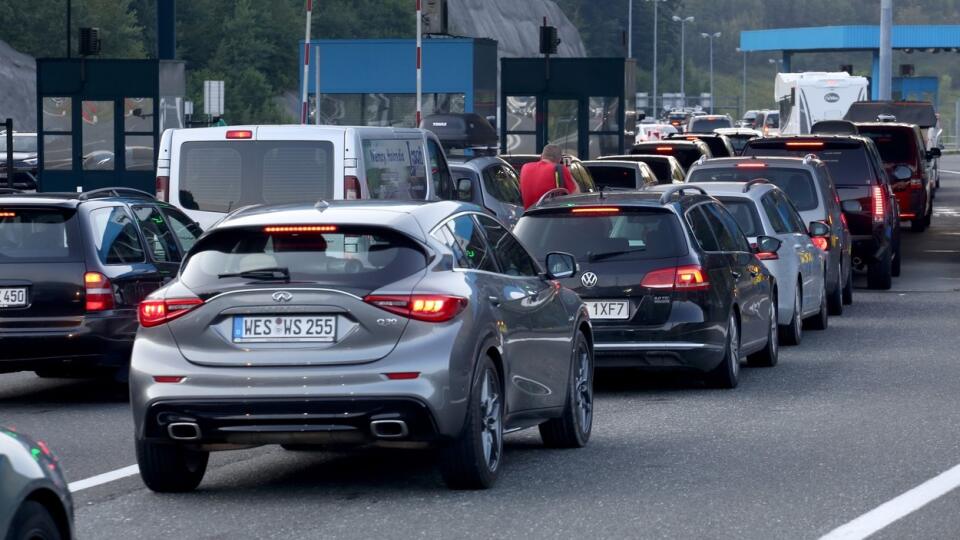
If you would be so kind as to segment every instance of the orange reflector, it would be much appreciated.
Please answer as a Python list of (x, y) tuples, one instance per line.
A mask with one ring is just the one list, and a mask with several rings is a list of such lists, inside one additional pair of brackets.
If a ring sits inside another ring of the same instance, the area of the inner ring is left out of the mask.
[(337, 227), (333, 225), (304, 225), (300, 226), (267, 226), (262, 230), (266, 233), (293, 233), (314, 232), (327, 233), (336, 231)]
[(736, 165), (737, 168), (766, 168), (768, 164), (764, 163), (741, 163)]
[(0, 213), (0, 218), (9, 218), (16, 217), (16, 212), (3, 211), (1, 212)]
[(694, 141), (698, 140), (698, 137), (695, 137), (690, 136), (686, 137), (686, 140), (690, 141)]
[(226, 133), (226, 139), (252, 139), (252, 130), (228, 130)]
[(419, 377), (420, 372), (392, 372), (390, 373), (386, 373), (384, 374), (388, 379), (393, 380), (408, 380), (415, 379)]
[(583, 207), (579, 208), (575, 208), (570, 211), (573, 213), (615, 213), (619, 212), (619, 208), (613, 207)]
[(821, 148), (824, 146), (824, 142), (814, 142), (810, 141), (808, 142), (789, 142), (785, 143), (787, 147), (817, 148)]

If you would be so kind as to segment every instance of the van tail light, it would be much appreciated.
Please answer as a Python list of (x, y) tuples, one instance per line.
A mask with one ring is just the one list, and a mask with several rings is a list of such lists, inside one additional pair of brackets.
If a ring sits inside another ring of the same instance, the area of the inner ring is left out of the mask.
[(361, 198), (361, 192), (359, 180), (356, 176), (345, 176), (344, 178), (343, 191), (345, 200), (357, 200)]
[(881, 186), (873, 186), (872, 191), (872, 209), (873, 221), (876, 223), (880, 223), (884, 221), (885, 207), (885, 196), (884, 191)]
[(757, 252), (756, 255), (757, 259), (762, 260), (777, 260), (780, 258), (776, 252)]
[(707, 290), (710, 286), (705, 273), (701, 267), (696, 265), (687, 265), (685, 266), (673, 267), (660, 269), (649, 272), (645, 275), (641, 283), (642, 287), (654, 289), (690, 290)]
[(167, 323), (179, 317), (184, 315), (198, 306), (203, 304), (203, 300), (196, 298), (175, 298), (171, 299), (151, 299), (145, 300), (138, 305), (138, 320), (141, 326), (146, 327), (152, 327)]
[(155, 185), (156, 197), (159, 200), (165, 202), (169, 202), (169, 176), (157, 176)]
[(824, 252), (828, 251), (829, 247), (829, 242), (827, 237), (812, 237), (811, 240), (814, 246), (820, 250)]
[(394, 314), (421, 321), (430, 322), (445, 322), (451, 320), (465, 308), (468, 302), (466, 298), (451, 295), (431, 294), (414, 294), (410, 295), (369, 295), (363, 300), (367, 303)]
[(86, 272), (84, 275), (85, 297), (85, 308), (87, 312), (95, 312), (109, 310), (115, 308), (115, 303), (112, 285), (109, 279), (103, 274), (96, 272)]

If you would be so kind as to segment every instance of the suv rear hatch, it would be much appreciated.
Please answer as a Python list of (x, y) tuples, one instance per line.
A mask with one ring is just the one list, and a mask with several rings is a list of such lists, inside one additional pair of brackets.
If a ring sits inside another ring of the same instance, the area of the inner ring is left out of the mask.
[[(891, 186), (898, 199), (902, 219), (912, 219), (925, 213), (924, 174), (924, 166), (919, 152), (923, 144), (912, 127), (892, 125), (858, 125), (859, 133), (873, 141), (879, 152), (885, 169), (892, 182)], [(894, 173), (901, 165), (910, 169), (910, 177), (905, 179), (897, 178)]]
[(76, 326), (85, 312), (84, 280), (85, 266), (83, 260), (77, 213), (75, 208), (6, 202), (0, 199), (0, 333), (12, 331)]
[[(386, 228), (361, 226), (307, 225), (220, 229), (201, 239), (192, 251), (181, 272), (180, 282), (197, 296), (186, 302), (204, 302), (168, 324), (180, 349), (189, 362), (213, 366), (290, 366), (344, 364), (370, 362), (386, 356), (397, 344), (409, 320), (364, 301), (370, 293), (402, 297), (409, 294), (424, 275), (427, 260), (424, 248), (404, 235)], [(167, 301), (178, 293), (169, 290)]]

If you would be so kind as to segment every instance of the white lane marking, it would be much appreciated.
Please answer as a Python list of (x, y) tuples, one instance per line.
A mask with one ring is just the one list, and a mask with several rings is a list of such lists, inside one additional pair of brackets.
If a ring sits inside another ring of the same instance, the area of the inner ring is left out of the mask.
[(821, 537), (820, 540), (839, 540), (864, 539), (955, 489), (960, 486), (960, 464), (921, 484)]
[(943, 172), (951, 174), (960, 175), (960, 171), (953, 171), (941, 169), (940, 172)]
[(69, 483), (68, 488), (71, 493), (75, 493), (87, 489), (115, 481), (124, 478), (138, 474), (139, 470), (138, 466), (136, 464), (81, 480)]

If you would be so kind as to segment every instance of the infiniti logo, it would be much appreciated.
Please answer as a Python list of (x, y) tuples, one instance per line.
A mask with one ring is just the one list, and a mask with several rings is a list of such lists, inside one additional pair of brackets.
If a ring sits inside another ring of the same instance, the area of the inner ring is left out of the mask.
[(584, 287), (591, 288), (595, 286), (598, 281), (598, 277), (595, 273), (591, 272), (584, 272), (581, 277), (581, 282)]
[(292, 294), (286, 291), (278, 291), (272, 294), (272, 299), (276, 302), (287, 302), (291, 301), (293, 297)]

